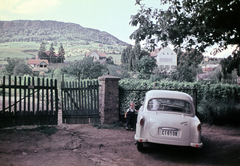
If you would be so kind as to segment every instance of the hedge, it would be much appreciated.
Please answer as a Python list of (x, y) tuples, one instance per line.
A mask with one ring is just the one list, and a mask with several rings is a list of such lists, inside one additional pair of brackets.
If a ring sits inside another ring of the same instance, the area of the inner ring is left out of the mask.
[(126, 79), (119, 80), (120, 104), (120, 111), (122, 115), (128, 107), (130, 101), (135, 102), (137, 110), (141, 106), (141, 102), (143, 99), (145, 94), (148, 90), (157, 89), (172, 89), (176, 90), (187, 89), (197, 89), (197, 110), (198, 116), (202, 122), (205, 122), (210, 124), (221, 125), (227, 125), (225, 124), (231, 125), (240, 126), (240, 122), (238, 119), (240, 116), (240, 108), (237, 106), (240, 105), (240, 87), (237, 85), (225, 84), (219, 83), (221, 84), (214, 84), (198, 82), (192, 82), (194, 83), (188, 82), (166, 81), (160, 81), (152, 82), (148, 80), (143, 80), (130, 78)]

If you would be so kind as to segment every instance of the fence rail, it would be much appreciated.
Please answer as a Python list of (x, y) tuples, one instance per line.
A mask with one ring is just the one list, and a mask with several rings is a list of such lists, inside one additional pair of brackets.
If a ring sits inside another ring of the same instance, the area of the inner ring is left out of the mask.
[(0, 127), (5, 127), (19, 125), (46, 125), (50, 124), (52, 125), (57, 124), (58, 102), (57, 80), (53, 81), (52, 79), (48, 80), (49, 79), (30, 77), (14, 77), (8, 76), (7, 80), (4, 75), (2, 81), (0, 85), (0, 121)]

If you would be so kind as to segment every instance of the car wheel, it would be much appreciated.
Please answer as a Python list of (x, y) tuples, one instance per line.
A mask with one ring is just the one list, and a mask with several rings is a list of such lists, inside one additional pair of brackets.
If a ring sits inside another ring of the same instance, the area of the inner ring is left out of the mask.
[(141, 142), (137, 142), (137, 147), (138, 151), (141, 151), (139, 152), (143, 151), (143, 143)]

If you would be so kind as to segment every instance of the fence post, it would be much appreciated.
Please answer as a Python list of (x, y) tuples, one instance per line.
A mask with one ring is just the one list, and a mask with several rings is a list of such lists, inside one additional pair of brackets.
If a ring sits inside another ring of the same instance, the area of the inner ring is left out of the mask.
[(193, 89), (193, 94), (194, 104), (195, 108), (196, 116), (198, 115), (197, 108), (197, 89)]
[(3, 94), (2, 98), (3, 102), (2, 105), (3, 115), (5, 115), (5, 76), (3, 76), (3, 85), (2, 83), (3, 89)]
[(100, 86), (99, 93), (99, 106), (100, 118), (101, 124), (110, 124), (117, 123), (119, 120), (119, 94), (118, 85), (119, 87), (118, 81), (121, 79), (118, 77), (116, 77), (108, 75), (107, 76), (103, 76), (98, 78)]

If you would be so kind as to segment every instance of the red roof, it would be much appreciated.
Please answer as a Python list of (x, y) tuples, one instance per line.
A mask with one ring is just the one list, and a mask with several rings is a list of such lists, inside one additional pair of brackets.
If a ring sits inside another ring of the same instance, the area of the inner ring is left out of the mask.
[(150, 52), (150, 56), (154, 57), (157, 56), (158, 53), (160, 52), (161, 48), (157, 48), (159, 49), (156, 49), (152, 52)]
[(37, 65), (43, 61), (48, 64), (49, 64), (48, 61), (49, 60), (37, 59), (29, 59), (28, 62), (28, 64), (32, 64)]
[(97, 51), (92, 51), (94, 52), (86, 53), (86, 56), (88, 56), (95, 52), (96, 53), (101, 57), (106, 57), (106, 54), (105, 53), (101, 53)]

